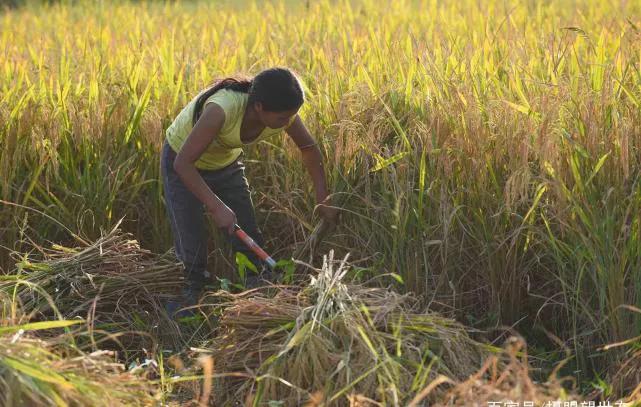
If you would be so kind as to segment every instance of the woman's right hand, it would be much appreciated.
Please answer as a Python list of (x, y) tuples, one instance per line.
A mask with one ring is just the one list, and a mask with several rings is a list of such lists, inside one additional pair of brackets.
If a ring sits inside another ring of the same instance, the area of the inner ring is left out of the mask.
[(208, 208), (208, 212), (212, 217), (216, 226), (222, 229), (227, 231), (230, 235), (234, 233), (234, 227), (237, 222), (237, 219), (235, 214), (228, 206), (221, 202), (213, 208)]

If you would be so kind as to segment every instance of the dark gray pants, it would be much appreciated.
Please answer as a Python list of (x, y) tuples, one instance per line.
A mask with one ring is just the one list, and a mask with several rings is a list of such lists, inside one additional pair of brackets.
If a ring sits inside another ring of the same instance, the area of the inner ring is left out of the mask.
[[(184, 264), (188, 284), (199, 288), (207, 282), (207, 233), (204, 204), (187, 188), (174, 170), (172, 165), (177, 154), (165, 140), (161, 155), (161, 175), (163, 183), (167, 212), (170, 220), (174, 241), (175, 252), (179, 260)], [(261, 246), (263, 242), (262, 235), (256, 224), (254, 208), (251, 200), (248, 182), (244, 174), (244, 165), (238, 160), (228, 166), (219, 170), (197, 170), (207, 185), (227, 206), (235, 212), (239, 226)], [(234, 252), (242, 252), (260, 269), (262, 265), (261, 261), (235, 236), (228, 236)]]

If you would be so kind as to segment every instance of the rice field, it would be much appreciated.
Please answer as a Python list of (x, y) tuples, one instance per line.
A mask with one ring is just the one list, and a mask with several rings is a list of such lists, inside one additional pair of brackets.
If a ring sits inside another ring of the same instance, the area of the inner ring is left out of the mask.
[[(491, 401), (626, 400), (641, 397), (641, 4), (635, 1), (563, 0), (531, 1), (342, 0), (296, 1), (16, 1), (0, 4), (0, 395), (0, 404), (121, 405), (222, 405), (236, 399), (248, 405), (486, 405)], [(241, 74), (251, 76), (271, 66), (288, 66), (303, 80), (307, 99), (299, 113), (324, 154), (330, 191), (341, 215), (337, 227), (325, 231), (314, 212), (314, 192), (294, 144), (285, 138), (262, 141), (246, 151), (245, 162), (265, 246), (275, 259), (298, 260), (296, 284), (248, 293), (223, 290), (239, 280), (230, 247), (211, 224), (209, 270), (215, 278), (200, 317), (183, 328), (167, 321), (158, 302), (171, 296), (182, 275), (170, 252), (172, 241), (160, 180), (159, 155), (165, 130), (187, 101), (216, 79)], [(240, 354), (251, 338), (266, 338), (259, 356)], [(261, 318), (262, 306), (279, 313)], [(327, 326), (351, 341), (337, 341)], [(99, 386), (113, 386), (114, 392), (105, 396)], [(322, 349), (326, 358), (311, 358)]]

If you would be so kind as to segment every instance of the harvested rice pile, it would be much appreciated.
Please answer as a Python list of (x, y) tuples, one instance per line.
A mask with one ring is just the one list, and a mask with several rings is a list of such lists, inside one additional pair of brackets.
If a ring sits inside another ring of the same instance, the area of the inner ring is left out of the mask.
[(221, 312), (221, 333), (212, 345), (217, 372), (239, 372), (251, 376), (219, 380), (213, 392), (217, 405), (234, 400), (252, 399), (254, 404), (278, 399), (286, 405), (299, 405), (308, 402), (347, 406), (351, 395), (356, 394), (389, 405), (406, 405), (411, 398), (441, 374), (459, 381), (465, 379), (479, 367), (490, 348), (471, 340), (462, 324), (430, 312), (420, 313), (413, 309), (413, 299), (382, 288), (369, 288), (342, 281), (348, 270), (345, 259), (336, 268), (330, 252), (322, 267), (306, 286), (281, 286), (249, 291), (236, 295), (220, 292), (211, 296)]
[(87, 319), (93, 330), (116, 333), (120, 336), (127, 332), (152, 332), (160, 321), (166, 320), (161, 301), (173, 296), (183, 277), (181, 266), (171, 254), (157, 255), (140, 248), (138, 242), (118, 229), (119, 222), (111, 231), (96, 241), (72, 248), (54, 245), (49, 249), (35, 247), (40, 252), (40, 256), (25, 256), (20, 258), (12, 275), (6, 276), (0, 282), (0, 291), (16, 298), (22, 310), (32, 319), (49, 319), (53, 317), (64, 319), (80, 318)]

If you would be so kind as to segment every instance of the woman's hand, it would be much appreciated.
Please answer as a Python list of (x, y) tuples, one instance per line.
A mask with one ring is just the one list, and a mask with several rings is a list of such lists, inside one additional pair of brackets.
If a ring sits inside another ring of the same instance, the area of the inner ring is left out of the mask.
[(237, 222), (236, 214), (226, 205), (222, 201), (218, 204), (211, 208), (208, 208), (208, 212), (212, 217), (216, 226), (227, 231), (230, 235), (234, 233), (234, 227)]

